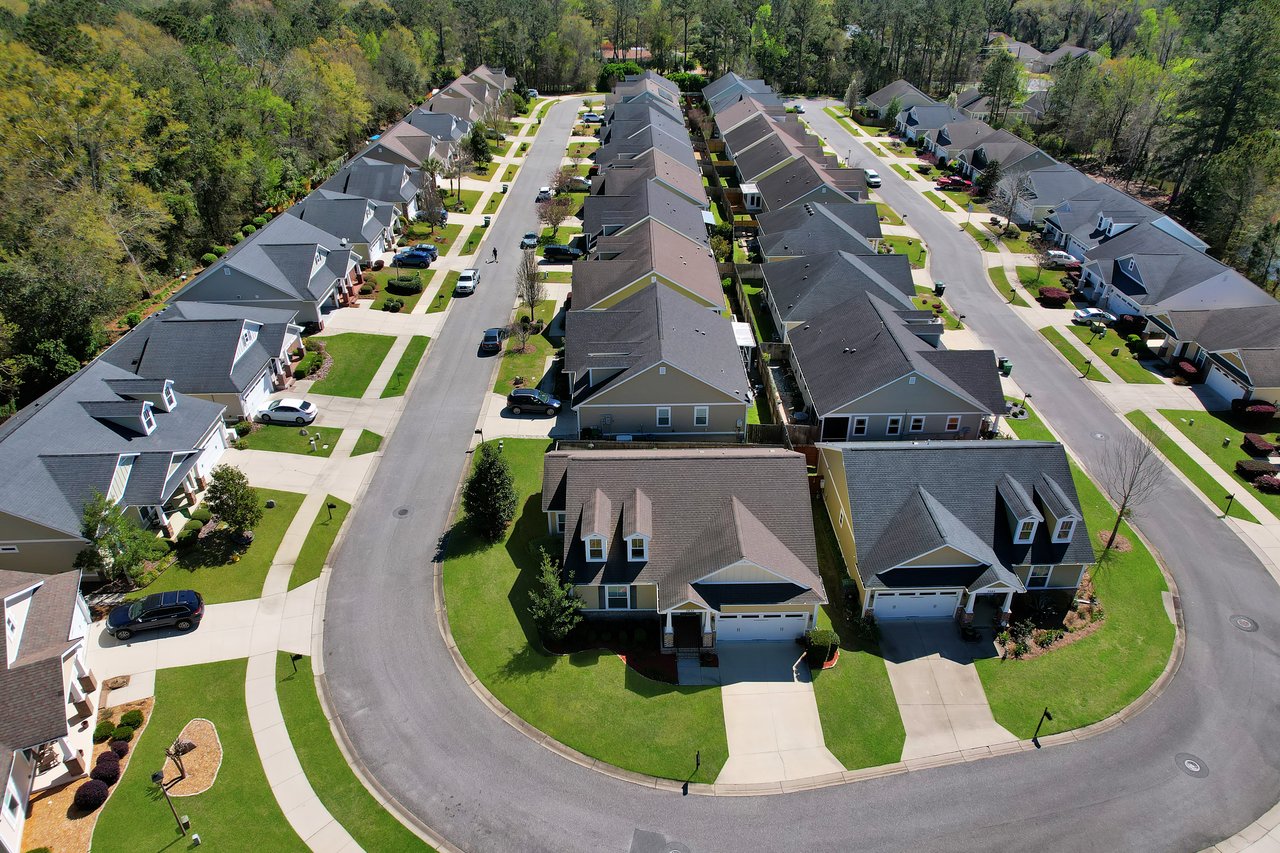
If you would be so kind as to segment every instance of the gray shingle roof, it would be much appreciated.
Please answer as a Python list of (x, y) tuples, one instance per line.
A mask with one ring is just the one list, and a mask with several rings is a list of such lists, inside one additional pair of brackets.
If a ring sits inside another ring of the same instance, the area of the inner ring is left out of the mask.
[(1136, 224), (1160, 222), (1162, 229), (1193, 249), (1204, 250), (1208, 245), (1166, 215), (1114, 188), (1102, 183), (1095, 183), (1088, 188), (1057, 203), (1054, 212), (1046, 219), (1060, 231), (1069, 235), (1088, 250), (1096, 248), (1107, 239), (1106, 233), (1097, 228), (1099, 215), (1103, 214), (1117, 222)]
[(784, 322), (803, 322), (820, 316), (861, 292), (875, 292), (896, 308), (913, 312), (916, 307), (911, 300), (915, 293), (908, 257), (904, 255), (857, 255), (844, 252), (829, 252), (762, 264), (760, 268), (768, 287), (769, 293)]
[(909, 107), (898, 114), (897, 120), (901, 121), (918, 133), (939, 128), (950, 122), (962, 121), (964, 117), (958, 110), (946, 104), (923, 104)]
[[(843, 241), (850, 237), (869, 240), (883, 237), (878, 210), (873, 203), (836, 202), (826, 203), (807, 203), (774, 211), (762, 212), (757, 217), (761, 233), (767, 235), (781, 234), (786, 232), (813, 233), (813, 239), (818, 240), (822, 234), (830, 234), (833, 239)], [(832, 245), (818, 251), (833, 251), (837, 250), (858, 251), (843, 245)]]
[(457, 142), (470, 131), (470, 122), (460, 117), (448, 113), (432, 112), (419, 107), (404, 118), (405, 122), (439, 139), (449, 142)]
[(423, 185), (423, 176), (401, 163), (389, 163), (366, 157), (360, 157), (350, 161), (335, 175), (323, 184), (322, 188), (352, 195), (398, 204), (408, 203)]
[(703, 248), (710, 248), (701, 208), (656, 181), (630, 184), (622, 195), (589, 195), (585, 200), (583, 208), (584, 231), (588, 234), (614, 233), (630, 228), (647, 219), (656, 221)]
[(651, 150), (633, 159), (615, 160), (601, 169), (592, 184), (592, 193), (605, 193), (620, 194), (637, 182), (655, 179), (669, 186), (702, 205), (707, 205), (706, 193), (701, 181), (701, 173), (661, 151)]
[(633, 283), (647, 279), (654, 282), (659, 277), (672, 282), (711, 305), (723, 305), (724, 295), (714, 259), (710, 252), (659, 223), (645, 222), (625, 233), (599, 238), (592, 257), (574, 263), (574, 305), (585, 308), (592, 307)]
[(1209, 309), (1174, 310), (1151, 318), (1169, 330), (1180, 340), (1197, 342), (1204, 349), (1215, 351), (1243, 348), (1280, 348), (1280, 303), (1274, 302), (1254, 307)]
[(866, 96), (865, 100), (877, 107), (882, 109), (890, 104), (894, 97), (898, 97), (907, 104), (931, 104), (936, 102), (923, 92), (905, 80), (899, 79)]
[(626, 135), (616, 135), (596, 150), (595, 162), (602, 167), (619, 159), (631, 159), (653, 149), (663, 152), (681, 164), (695, 171), (699, 168), (686, 132), (678, 136), (653, 126), (648, 126)]
[(340, 239), (344, 238), (353, 243), (370, 243), (381, 233), (393, 225), (396, 215), (394, 204), (322, 189), (314, 191), (304, 200), (288, 209), (288, 213)]
[[(761, 178), (756, 182), (766, 210), (777, 211), (803, 199), (813, 202), (836, 203), (858, 200), (860, 196), (852, 187), (863, 183), (863, 171), (859, 169), (837, 170), (844, 175), (830, 175), (806, 157), (800, 157), (782, 168)], [(809, 196), (820, 189), (815, 198)]]
[(1073, 167), (1062, 163), (1044, 167), (1027, 172), (1026, 176), (1035, 204), (1051, 206), (1087, 190), (1093, 186), (1095, 182)]

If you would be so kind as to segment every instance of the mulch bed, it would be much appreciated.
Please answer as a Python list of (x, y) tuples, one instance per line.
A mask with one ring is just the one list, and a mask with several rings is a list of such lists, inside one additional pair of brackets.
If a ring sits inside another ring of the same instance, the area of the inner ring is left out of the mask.
[(215, 725), (207, 719), (197, 718), (188, 723), (177, 739), (194, 742), (196, 748), (181, 757), (185, 774), (184, 778), (179, 779), (177, 769), (171, 760), (166, 764), (166, 783), (170, 796), (192, 796), (207, 791), (215, 782), (223, 756), (222, 749)]
[[(1105, 616), (1101, 602), (1096, 607), (1085, 603), (1067, 611), (1063, 619), (1062, 628), (1065, 632), (1062, 637), (1047, 647), (1038, 646), (1034, 641), (1035, 631), (1028, 641), (1028, 650), (1019, 660), (1030, 660), (1082, 640), (1101, 628), (1105, 621)], [(1075, 597), (1080, 600), (1087, 601), (1092, 599), (1095, 594), (1093, 580), (1087, 572), (1082, 579)], [(1121, 550), (1122, 537), (1117, 537), (1117, 544), (1115, 550)], [(1013, 659), (1011, 642), (1007, 654), (1008, 659)], [(1122, 540), (1126, 550), (1131, 546), (1127, 540)]]
[[(1111, 549), (1121, 553), (1132, 551), (1132, 544), (1127, 537), (1117, 534), (1115, 541)], [(1097, 534), (1099, 542), (1105, 547), (1110, 539), (1110, 531), (1102, 531)]]

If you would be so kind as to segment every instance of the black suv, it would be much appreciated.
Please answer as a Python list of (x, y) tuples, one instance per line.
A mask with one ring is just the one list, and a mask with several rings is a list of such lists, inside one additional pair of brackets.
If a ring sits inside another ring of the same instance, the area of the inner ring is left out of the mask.
[(120, 605), (112, 610), (106, 619), (106, 632), (119, 640), (129, 640), (136, 632), (171, 627), (186, 631), (198, 625), (203, 615), (203, 598), (193, 589), (152, 594), (136, 601)]
[(558, 415), (562, 403), (557, 399), (538, 389), (530, 388), (522, 388), (511, 391), (506, 398), (512, 414), (518, 415), (525, 411), (544, 411), (548, 415)]
[(556, 245), (549, 245), (544, 248), (544, 256), (547, 261), (552, 262), (571, 262), (577, 260), (583, 256), (583, 251), (566, 245)]

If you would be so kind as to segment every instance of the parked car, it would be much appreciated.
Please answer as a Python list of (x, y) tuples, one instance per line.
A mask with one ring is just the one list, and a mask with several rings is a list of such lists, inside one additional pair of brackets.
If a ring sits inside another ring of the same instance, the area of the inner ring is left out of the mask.
[(527, 99), (532, 99), (540, 97), (538, 90), (535, 88), (528, 88), (526, 93)]
[(603, 123), (603, 116), (597, 113), (589, 112), (582, 116), (582, 121), (585, 123)]
[(578, 175), (573, 175), (568, 182), (568, 189), (572, 191), (589, 191), (591, 187), (591, 182), (589, 178)]
[(882, 185), (882, 181), (881, 177), (877, 171), (873, 169), (864, 169), (866, 185), (871, 188), (877, 188)]
[(536, 202), (542, 202), (552, 199), (553, 193), (549, 186), (544, 186), (539, 188), (535, 201)]
[(468, 268), (461, 271), (455, 286), (455, 292), (461, 294), (473, 294), (480, 278), (480, 271), (475, 268)]
[(544, 250), (544, 256), (548, 261), (555, 262), (571, 262), (581, 258), (584, 255), (582, 251), (569, 246), (556, 244), (546, 246)]
[(972, 189), (973, 185), (972, 181), (956, 176), (944, 176), (937, 179), (936, 184), (939, 189), (950, 190), (957, 190), (966, 191)]
[(1052, 264), (1064, 266), (1071, 263), (1075, 263), (1076, 259), (1069, 253), (1061, 250), (1050, 250), (1046, 252), (1047, 260)]
[(507, 402), (512, 414), (519, 415), (526, 411), (534, 412), (541, 411), (548, 415), (553, 416), (558, 414), (562, 404), (559, 400), (540, 390), (533, 388), (519, 388), (510, 392), (507, 397)]
[(1095, 322), (1100, 322), (1106, 325), (1110, 325), (1116, 322), (1116, 318), (1113, 314), (1097, 308), (1085, 308), (1074, 311), (1072, 317), (1072, 322), (1081, 325), (1088, 325)]
[(432, 252), (416, 246), (396, 254), (393, 258), (392, 265), (403, 267), (429, 267), (436, 257)]
[(522, 249), (531, 249), (536, 248), (538, 240), (538, 234), (535, 232), (526, 232), (521, 239), (519, 246)]
[(119, 640), (127, 641), (137, 632), (173, 627), (185, 632), (199, 625), (203, 615), (203, 600), (200, 594), (192, 589), (151, 594), (139, 600), (120, 605), (111, 610), (107, 618), (105, 628), (107, 633)]
[(297, 424), (307, 424), (313, 422), (318, 414), (318, 409), (314, 403), (305, 400), (293, 398), (282, 398), (270, 402), (258, 415), (259, 420), (265, 423), (276, 423), (291, 422)]
[(500, 351), (504, 340), (508, 337), (507, 330), (500, 328), (490, 328), (483, 333), (482, 340), (480, 346), (481, 351), (492, 352)]
[(805, 109), (804, 104), (798, 103), (794, 105), (794, 112), (798, 114), (805, 114)]

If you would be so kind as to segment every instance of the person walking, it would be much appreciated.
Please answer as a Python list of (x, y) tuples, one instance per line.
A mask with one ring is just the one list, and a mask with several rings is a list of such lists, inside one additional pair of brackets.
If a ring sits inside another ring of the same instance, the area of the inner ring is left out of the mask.
[(498, 251), (495, 246), (492, 250), (492, 254), (493, 262), (496, 263), (498, 262)]

